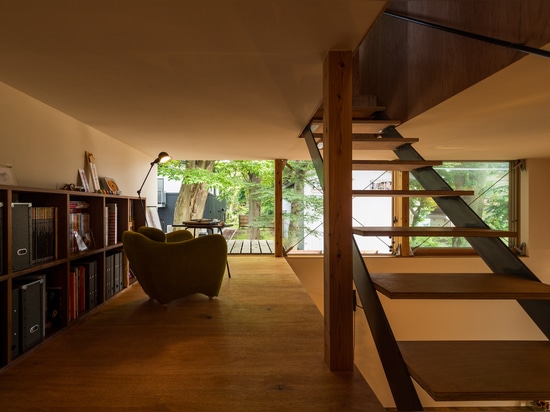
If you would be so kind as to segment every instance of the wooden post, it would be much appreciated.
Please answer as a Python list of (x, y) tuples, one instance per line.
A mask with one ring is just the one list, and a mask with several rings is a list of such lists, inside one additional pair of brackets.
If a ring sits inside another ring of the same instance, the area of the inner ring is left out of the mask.
[[(408, 197), (393, 197), (393, 207), (395, 226), (408, 227), (409, 225), (409, 207), (410, 203)], [(398, 190), (409, 190), (409, 171), (395, 171), (393, 174), (393, 183), (392, 188)], [(399, 244), (401, 256), (410, 256), (410, 244), (409, 237), (394, 237), (392, 241), (395, 241), (393, 253)]]
[(323, 94), (324, 116), (323, 121), (324, 137), (323, 160), (324, 176), (324, 288), (325, 356), (325, 360), (332, 371), (353, 371), (353, 286), (352, 243), (352, 171), (351, 167), (352, 153), (351, 137), (352, 133), (352, 53), (348, 51), (329, 51), (324, 63), (324, 77)]
[(282, 180), (283, 171), (286, 161), (281, 159), (275, 159), (275, 189), (274, 187), (275, 194), (275, 205), (274, 216), (275, 214), (274, 225), (275, 249), (274, 253), (275, 257), (283, 257), (284, 253), (283, 249), (282, 236), (283, 231), (282, 206), (283, 199), (282, 192)]

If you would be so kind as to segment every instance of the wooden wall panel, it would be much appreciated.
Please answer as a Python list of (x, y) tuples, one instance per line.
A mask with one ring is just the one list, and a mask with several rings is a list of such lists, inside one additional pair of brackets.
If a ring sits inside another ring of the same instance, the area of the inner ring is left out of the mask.
[[(405, 121), (421, 113), (512, 63), (525, 55), (520, 52), (400, 20), (383, 14), (361, 46), (357, 57), (360, 67), (357, 81), (360, 85), (360, 94), (375, 94), (380, 104), (386, 106), (386, 117)], [(413, 18), (473, 33), (533, 47), (540, 47), (550, 42), (550, 2), (544, 0), (522, 1), (499, 0), (479, 1), (453, 1), (398, 1), (390, 2), (387, 10)]]

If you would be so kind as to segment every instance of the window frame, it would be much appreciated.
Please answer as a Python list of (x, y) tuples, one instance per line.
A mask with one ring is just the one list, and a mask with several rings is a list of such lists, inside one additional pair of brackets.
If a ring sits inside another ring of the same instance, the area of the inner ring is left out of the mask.
[[(516, 232), (518, 236), (509, 238), (508, 241), (509, 248), (516, 251), (519, 250), (516, 246), (521, 244), (520, 233), (520, 173), (524, 168), (524, 162), (520, 160), (513, 161), (505, 160), (482, 160), (476, 161), (469, 160), (461, 162), (505, 162), (509, 164), (508, 191), (508, 215), (509, 229)], [(394, 242), (395, 246), (394, 251), (394, 255), (405, 256), (476, 256), (477, 252), (471, 246), (458, 248), (448, 247), (421, 247), (411, 248), (410, 237), (395, 237)], [(393, 206), (394, 226), (410, 226), (409, 215), (410, 203), (409, 198), (402, 198), (394, 197)], [(405, 190), (410, 188), (410, 172), (404, 171), (394, 171), (393, 176), (393, 181), (396, 189), (401, 189)], [(458, 159), (451, 162), (460, 162)]]

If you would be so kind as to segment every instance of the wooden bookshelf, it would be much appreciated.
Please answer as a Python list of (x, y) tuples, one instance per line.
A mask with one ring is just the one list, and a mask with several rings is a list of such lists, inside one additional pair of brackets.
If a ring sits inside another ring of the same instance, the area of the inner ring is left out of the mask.
[[(16, 333), (19, 326), (14, 310), (19, 307), (20, 292), (13, 293), (14, 288), (38, 278), (44, 286), (44, 295), (42, 305), (44, 316), (40, 341), (46, 339), (69, 325), (128, 286), (128, 265), (123, 254), (122, 233), (145, 224), (144, 216), (134, 211), (141, 210), (139, 198), (109, 194), (56, 190), (15, 186), (0, 186), (0, 369), (22, 354), (21, 333)], [(28, 233), (24, 223), (31, 225), (28, 248), (20, 247), (22, 234)], [(20, 214), (25, 212), (25, 205), (30, 205), (29, 219), (20, 220)], [(15, 204), (20, 204), (18, 211), (14, 213)], [(107, 210), (111, 211), (111, 219)]]

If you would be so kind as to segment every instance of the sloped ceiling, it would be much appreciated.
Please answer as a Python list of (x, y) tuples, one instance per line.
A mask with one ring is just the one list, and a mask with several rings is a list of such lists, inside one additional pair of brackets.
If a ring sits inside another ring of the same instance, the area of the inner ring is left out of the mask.
[[(0, 1), (0, 81), (154, 157), (161, 151), (168, 151), (177, 159), (309, 159), (304, 142), (298, 136), (322, 101), (322, 62), (329, 49), (355, 50), (385, 7), (386, 2), (361, 0), (214, 0), (207, 1), (159, 0), (55, 0)], [(418, 148), (425, 158), (491, 158), (550, 157), (549, 129), (546, 120), (550, 99), (550, 61), (539, 57), (527, 57), (512, 66), (402, 125), (399, 129), (405, 136), (422, 138)]]

